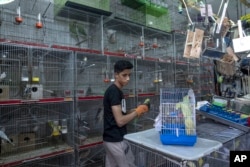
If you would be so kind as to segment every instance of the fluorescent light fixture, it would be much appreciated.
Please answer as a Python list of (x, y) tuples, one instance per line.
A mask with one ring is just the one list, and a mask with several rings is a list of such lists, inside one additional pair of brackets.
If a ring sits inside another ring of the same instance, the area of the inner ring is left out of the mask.
[(2, 5), (10, 3), (14, 1), (15, 0), (0, 0), (0, 5)]

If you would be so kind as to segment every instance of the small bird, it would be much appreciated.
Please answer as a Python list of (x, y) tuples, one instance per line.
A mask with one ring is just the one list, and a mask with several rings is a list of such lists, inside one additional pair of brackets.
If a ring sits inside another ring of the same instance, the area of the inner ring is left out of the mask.
[(60, 130), (61, 130), (61, 126), (59, 125), (59, 121), (48, 121), (49, 126), (53, 129), (52, 130), (51, 136), (60, 136), (61, 135)]
[(150, 109), (150, 99), (148, 98), (146, 99), (145, 100), (143, 104), (148, 106), (148, 109)]
[(116, 30), (109, 29), (108, 28), (107, 33), (108, 42), (112, 44), (116, 43)]
[(95, 117), (96, 124), (97, 123), (101, 123), (103, 119), (103, 110), (100, 106), (97, 110)]
[(14, 142), (13, 144), (11, 141), (5, 133), (1, 130), (0, 131), (0, 138), (5, 140), (14, 146)]
[(193, 120), (192, 109), (189, 101), (189, 97), (188, 95), (183, 97), (183, 101), (176, 104), (176, 109), (181, 109), (182, 112), (184, 117), (185, 129), (187, 135), (194, 135), (195, 131), (194, 133), (195, 126), (194, 119)]
[(7, 74), (6, 76), (6, 72), (3, 72), (0, 76), (0, 83), (5, 77), (6, 79)]

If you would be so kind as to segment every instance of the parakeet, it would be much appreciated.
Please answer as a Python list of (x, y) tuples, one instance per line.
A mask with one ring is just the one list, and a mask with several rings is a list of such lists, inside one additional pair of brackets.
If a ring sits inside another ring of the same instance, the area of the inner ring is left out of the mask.
[(5, 77), (6, 79), (7, 74), (6, 76), (6, 72), (2, 72), (4, 73), (0, 74), (0, 83)]
[(13, 144), (11, 141), (7, 136), (1, 129), (0, 132), (0, 138), (5, 140), (14, 146), (14, 142)]
[(187, 162), (187, 167), (196, 167), (196, 164), (194, 162), (190, 161)]
[(202, 166), (204, 162), (203, 158), (199, 158), (198, 161), (198, 166), (201, 167), (202, 167)]
[(70, 23), (69, 26), (70, 32), (72, 37), (76, 39), (77, 40), (77, 44), (75, 45), (78, 45), (86, 41), (87, 39), (87, 34), (85, 30), (83, 25), (80, 24), (76, 21), (74, 21)]
[(149, 110), (150, 108), (150, 99), (149, 98), (145, 99), (145, 100), (143, 104), (147, 105)]
[(103, 109), (100, 107), (99, 107), (95, 116), (96, 125), (97, 124), (99, 123), (102, 122), (103, 118)]
[(51, 136), (57, 136), (61, 135), (60, 130), (61, 130), (61, 126), (60, 126), (58, 121), (48, 121), (49, 126), (53, 129), (52, 130)]
[(183, 97), (183, 101), (176, 104), (176, 109), (181, 109), (184, 119), (185, 126), (185, 130), (187, 135), (191, 135), (195, 132), (192, 130), (196, 127), (195, 126), (192, 115), (192, 110), (189, 102), (189, 98), (188, 95)]
[(108, 31), (107, 29), (107, 34), (108, 42), (112, 44), (116, 43), (116, 30), (109, 29)]

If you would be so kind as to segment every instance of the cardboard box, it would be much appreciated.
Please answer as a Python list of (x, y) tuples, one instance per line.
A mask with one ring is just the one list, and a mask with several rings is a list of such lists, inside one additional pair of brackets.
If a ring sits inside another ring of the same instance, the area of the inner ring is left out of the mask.
[(18, 136), (18, 151), (30, 151), (35, 149), (35, 133), (20, 133)]
[(18, 135), (9, 135), (8, 137), (10, 140), (14, 145), (11, 144), (5, 141), (3, 141), (0, 143), (1, 145), (1, 154), (11, 153), (15, 153), (17, 151), (18, 145)]
[(5, 100), (9, 99), (9, 86), (7, 85), (0, 85), (0, 100)]

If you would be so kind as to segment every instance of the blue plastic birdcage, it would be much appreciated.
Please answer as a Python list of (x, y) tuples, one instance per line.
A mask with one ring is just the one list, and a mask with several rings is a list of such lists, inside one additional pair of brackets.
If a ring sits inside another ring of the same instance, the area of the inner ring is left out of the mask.
[(195, 97), (192, 89), (182, 88), (175, 89), (171, 88), (162, 88), (160, 92), (160, 108), (161, 124), (160, 139), (163, 145), (180, 145), (193, 146), (196, 142), (197, 138), (196, 131), (196, 126), (195, 103)]

